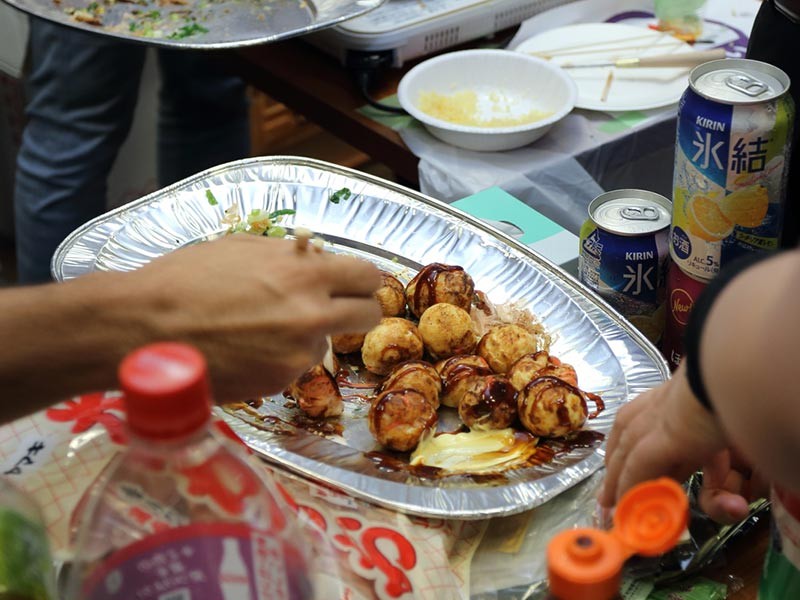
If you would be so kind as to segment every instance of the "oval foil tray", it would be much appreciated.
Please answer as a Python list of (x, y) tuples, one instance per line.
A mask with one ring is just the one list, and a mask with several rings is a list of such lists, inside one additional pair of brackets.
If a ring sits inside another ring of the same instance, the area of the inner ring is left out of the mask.
[(169, 48), (209, 50), (235, 48), (267, 43), (313, 32), (361, 15), (381, 5), (386, 0), (4, 0), (10, 5), (31, 15), (87, 32), (127, 41)]
[[(226, 230), (221, 224), (224, 209), (236, 203), (243, 215), (255, 208), (271, 210), (290, 208), (297, 211), (281, 223), (291, 232), (295, 225), (307, 227), (327, 241), (328, 250), (364, 257), (407, 281), (424, 263), (439, 262), (462, 265), (494, 303), (517, 301), (537, 315), (554, 339), (551, 352), (577, 369), (581, 388), (602, 395), (607, 407), (587, 428), (607, 435), (619, 407), (638, 394), (659, 384), (668, 377), (668, 367), (654, 346), (600, 298), (544, 258), (495, 229), (450, 206), (403, 187), (357, 171), (297, 156), (246, 159), (214, 168), (99, 217), (74, 232), (58, 249), (51, 264), (55, 279), (64, 281), (95, 270), (129, 271), (183, 245), (217, 237)], [(435, 479), (419, 476), (407, 470), (389, 469), (370, 452), (378, 449), (366, 426), (367, 402), (349, 400), (338, 425), (322, 432), (292, 423), (299, 410), (285, 407), (286, 399), (279, 395), (265, 399), (261, 407), (220, 411), (239, 436), (259, 455), (286, 468), (386, 507), (421, 516), (471, 519), (510, 514), (533, 508), (581, 481), (603, 465), (604, 443), (597, 439), (570, 447), (548, 462), (487, 477), (454, 476)], [(333, 204), (330, 194), (344, 187), (351, 189), (352, 197)], [(219, 203), (212, 206), (205, 195), (210, 189)], [(447, 423), (454, 415), (444, 414), (441, 422)]]

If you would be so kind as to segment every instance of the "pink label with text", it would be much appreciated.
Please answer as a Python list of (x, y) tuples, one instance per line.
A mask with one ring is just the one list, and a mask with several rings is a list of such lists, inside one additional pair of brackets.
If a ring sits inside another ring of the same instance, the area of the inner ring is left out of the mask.
[(282, 540), (272, 535), (253, 530), (245, 525), (219, 523), (191, 525), (162, 531), (117, 551), (97, 567), (85, 584), (83, 596), (89, 600), (298, 600), (310, 596), (301, 562), (292, 560), (299, 556)]

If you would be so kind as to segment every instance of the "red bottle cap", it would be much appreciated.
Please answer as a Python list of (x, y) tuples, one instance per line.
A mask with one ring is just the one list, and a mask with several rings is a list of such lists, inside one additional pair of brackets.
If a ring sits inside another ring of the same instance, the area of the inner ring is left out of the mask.
[(562, 600), (608, 600), (618, 594), (623, 564), (633, 554), (652, 556), (664, 553), (675, 546), (688, 524), (688, 500), (681, 486), (671, 479), (661, 478), (639, 484), (627, 492), (618, 504), (613, 518), (614, 526), (609, 532), (595, 529), (575, 529), (562, 532), (552, 539), (547, 550), (549, 584), (553, 595)]
[(205, 425), (210, 418), (211, 404), (206, 362), (202, 354), (191, 346), (177, 343), (166, 342), (149, 345), (136, 350), (124, 358), (119, 367), (118, 376), (121, 388), (124, 393), (128, 426), (132, 433), (146, 438), (165, 440), (190, 434)]

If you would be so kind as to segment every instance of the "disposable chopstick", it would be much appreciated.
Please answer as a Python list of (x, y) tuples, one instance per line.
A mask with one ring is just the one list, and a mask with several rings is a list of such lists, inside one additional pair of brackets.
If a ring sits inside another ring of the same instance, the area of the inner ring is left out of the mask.
[[(652, 39), (652, 34), (647, 34), (649, 35), (636, 36), (620, 39), (613, 39), (605, 41), (597, 41), (593, 42), (561, 47), (552, 49), (550, 52), (554, 52), (569, 51), (584, 48), (594, 48), (598, 46), (636, 41), (648, 39)], [(664, 37), (663, 33), (661, 37)]]
[(607, 101), (614, 77), (614, 73), (613, 69), (609, 71), (605, 84), (601, 93), (600, 101), (605, 102)]
[(582, 49), (577, 49), (577, 47), (561, 48), (545, 51), (530, 51), (529, 54), (543, 58), (553, 58), (565, 56), (616, 52), (625, 51), (641, 51), (652, 48), (671, 48), (676, 50), (684, 47), (683, 43), (670, 37), (666, 44), (658, 40), (651, 44), (644, 45), (640, 44), (633, 45), (611, 46), (585, 45)]

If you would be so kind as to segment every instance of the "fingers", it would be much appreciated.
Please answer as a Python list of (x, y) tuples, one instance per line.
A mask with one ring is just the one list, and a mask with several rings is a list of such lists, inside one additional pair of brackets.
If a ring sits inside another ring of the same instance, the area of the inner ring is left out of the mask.
[(671, 441), (659, 436), (649, 436), (645, 443), (638, 444), (631, 451), (628, 458), (620, 468), (616, 494), (617, 502), (625, 492), (635, 485), (653, 478), (655, 476), (667, 476), (681, 482), (695, 470), (678, 459), (671, 447)]
[(703, 483), (698, 500), (701, 510), (715, 521), (722, 524), (732, 524), (746, 517), (749, 512), (748, 502), (742, 495), (743, 487), (746, 481), (741, 473), (731, 468), (730, 456), (727, 450), (716, 454), (703, 470)]
[(629, 427), (642, 410), (646, 410), (648, 402), (648, 395), (653, 392), (646, 392), (630, 403), (620, 409), (613, 428), (609, 435), (606, 447), (606, 475), (603, 488), (598, 499), (602, 506), (609, 508), (615, 505), (618, 480), (627, 452), (620, 449), (621, 441)]
[(360, 297), (372, 296), (381, 284), (380, 272), (376, 266), (366, 261), (349, 256), (329, 254), (324, 254), (324, 258), (327, 271), (327, 278), (331, 296)]
[(381, 311), (378, 302), (371, 296), (367, 298), (333, 298), (330, 303), (330, 325), (328, 334), (335, 334), (359, 332), (367, 332), (378, 324), (381, 317)]
[(229, 250), (238, 255), (247, 255), (256, 262), (272, 269), (286, 268), (295, 270), (306, 268), (312, 270), (318, 277), (317, 283), (323, 284), (332, 296), (366, 297), (372, 295), (381, 283), (380, 273), (376, 266), (369, 262), (351, 256), (334, 254), (330, 252), (298, 251), (297, 243), (293, 240), (289, 240), (242, 234), (228, 236), (212, 243)]
[(731, 524), (739, 521), (747, 516), (749, 512), (748, 504), (751, 499), (751, 484), (753, 477), (749, 464), (742, 461), (738, 454), (732, 451), (726, 450), (715, 454), (709, 462), (703, 469), (703, 485), (698, 499), (701, 509), (715, 521), (722, 524)]
[(745, 498), (740, 495), (722, 490), (712, 490), (704, 488), (701, 492), (698, 500), (702, 511), (708, 515), (711, 519), (718, 523), (726, 525), (736, 523), (747, 517), (749, 513), (749, 506)]

